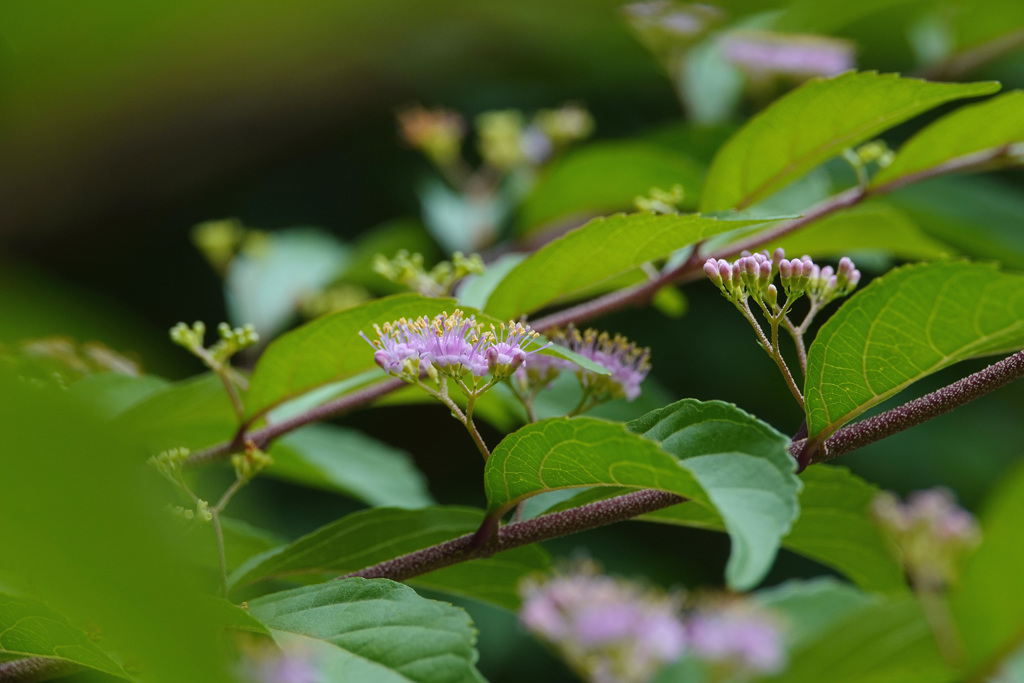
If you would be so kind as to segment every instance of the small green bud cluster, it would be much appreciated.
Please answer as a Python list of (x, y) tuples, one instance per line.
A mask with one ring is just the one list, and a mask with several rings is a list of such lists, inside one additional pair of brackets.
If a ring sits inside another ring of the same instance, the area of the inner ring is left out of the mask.
[(252, 324), (247, 324), (241, 327), (232, 328), (228, 323), (221, 322), (217, 329), (220, 339), (209, 350), (210, 354), (221, 363), (225, 362), (238, 351), (254, 345), (259, 342), (259, 336)]
[(244, 483), (251, 481), (260, 471), (273, 464), (272, 458), (260, 449), (250, 442), (246, 445), (245, 450), (241, 453), (236, 454), (231, 457), (231, 461), (238, 481)]
[(197, 349), (204, 348), (204, 341), (206, 330), (205, 322), (197, 321), (190, 327), (182, 321), (170, 329), (170, 337), (173, 342), (193, 352)]
[(957, 505), (951, 492), (943, 487), (911, 493), (906, 502), (901, 502), (895, 495), (884, 492), (875, 497), (871, 509), (877, 522), (890, 538), (908, 575), (919, 590), (939, 591), (956, 582), (963, 559), (977, 546), (980, 540), (980, 530), (971, 514)]
[(210, 510), (208, 502), (202, 499), (196, 499), (196, 510), (189, 509), (182, 506), (169, 506), (171, 514), (175, 517), (185, 521), (190, 521), (208, 522), (213, 519), (213, 512)]
[(162, 475), (171, 481), (177, 484), (180, 480), (183, 466), (190, 454), (189, 448), (174, 448), (162, 452), (149, 458), (148, 463)]
[(233, 328), (227, 323), (220, 323), (217, 328), (219, 340), (208, 349), (204, 347), (206, 327), (202, 321), (195, 321), (191, 327), (182, 322), (174, 326), (170, 331), (170, 337), (172, 341), (186, 349), (199, 358), (213, 370), (218, 373), (233, 355), (239, 351), (255, 344), (259, 341), (259, 336), (252, 324)]
[(448, 295), (455, 283), (470, 274), (482, 274), (485, 270), (484, 262), (478, 254), (473, 254), (467, 257), (461, 252), (454, 252), (451, 261), (442, 261), (428, 271), (424, 266), (424, 259), (422, 254), (399, 250), (393, 259), (389, 259), (382, 254), (377, 254), (373, 263), (374, 271), (389, 280), (404, 285), (425, 296), (440, 297)]
[(685, 191), (681, 184), (672, 185), (671, 191), (666, 191), (659, 188), (652, 188), (646, 196), (639, 196), (635, 198), (634, 202), (638, 210), (659, 214), (673, 215), (679, 213), (679, 209), (685, 198)]
[(861, 164), (864, 165), (874, 163), (880, 168), (884, 168), (890, 165), (895, 158), (895, 154), (883, 140), (874, 140), (863, 145), (855, 150), (854, 153)]

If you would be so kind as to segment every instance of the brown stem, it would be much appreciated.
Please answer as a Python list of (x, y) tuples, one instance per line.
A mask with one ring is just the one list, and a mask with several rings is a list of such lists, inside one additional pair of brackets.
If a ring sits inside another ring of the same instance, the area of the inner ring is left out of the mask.
[(811, 462), (824, 462), (929, 420), (983, 396), (1024, 376), (1024, 351), (1020, 351), (975, 373), (933, 392), (876, 416), (859, 421), (839, 429), (824, 442), (824, 448), (812, 455)]
[(192, 454), (185, 462), (186, 467), (199, 466), (222, 459), (244, 448), (245, 443), (250, 441), (263, 451), (276, 438), (308, 424), (330, 418), (367, 404), (404, 386), (405, 382), (396, 378), (389, 378), (327, 402), (293, 417), (249, 432), (242, 432), (233, 439)]
[(68, 675), (83, 670), (82, 666), (60, 659), (40, 657), (32, 657), (0, 663), (0, 682), (7, 683), (28, 683), (48, 680)]
[(684, 502), (684, 498), (664, 491), (642, 490), (500, 527), (488, 543), (480, 544), (475, 533), (466, 535), (386, 561), (340, 577), (387, 578), (399, 581), (465, 561), (485, 557), (517, 547), (611, 524)]

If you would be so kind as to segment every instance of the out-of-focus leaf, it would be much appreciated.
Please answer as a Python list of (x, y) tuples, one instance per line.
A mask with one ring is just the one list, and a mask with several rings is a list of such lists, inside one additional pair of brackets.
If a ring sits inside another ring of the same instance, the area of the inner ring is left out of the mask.
[(1024, 221), (1024, 199), (1018, 189), (986, 177), (946, 177), (907, 186), (889, 196), (887, 201), (907, 214), (925, 232), (960, 252), (978, 259), (995, 260), (1010, 268), (1024, 271), (1024, 232), (1019, 228)]
[(326, 424), (314, 424), (290, 433), (273, 444), (270, 451), (275, 463), (265, 471), (266, 475), (351, 496), (370, 505), (415, 508), (429, 505), (434, 502), (427, 490), (425, 479), (407, 453), (356, 431)]
[(122, 678), (128, 678), (123, 669), (92, 642), (86, 633), (75, 627), (59, 614), (38, 601), (0, 593), (0, 659), (28, 657), (43, 657), (54, 658), (104, 672)]
[(1016, 91), (997, 96), (982, 103), (963, 107), (926, 127), (900, 147), (891, 165), (879, 171), (872, 180), (871, 187), (877, 187), (898, 183), (904, 178), (938, 166), (947, 161), (986, 150), (1002, 148), (1024, 142), (1024, 92)]
[(683, 154), (641, 141), (608, 141), (592, 143), (571, 151), (551, 164), (544, 172), (524, 203), (521, 212), (520, 224), (526, 233), (560, 219), (586, 217), (632, 209), (636, 196), (645, 196), (655, 187), (668, 190), (678, 183), (684, 190), (684, 207), (695, 207), (704, 170), (702, 165)]
[(759, 591), (754, 596), (756, 601), (774, 611), (782, 618), (787, 642), (790, 648), (802, 647), (818, 639), (823, 631), (854, 611), (879, 600), (849, 585), (832, 578), (822, 578), (809, 581), (792, 580), (775, 587)]
[(464, 611), (449, 604), (422, 598), (409, 587), (387, 580), (348, 579), (272, 594), (249, 602), (250, 612), (273, 631), (274, 638), (285, 648), (303, 652), (315, 669), (321, 671), (325, 680), (378, 681), (382, 683), (481, 683), (485, 681), (474, 666), (478, 656), (475, 649), (476, 631), (469, 617)]
[[(230, 572), (255, 555), (286, 544), (288, 540), (266, 530), (257, 528), (242, 520), (222, 516), (220, 518), (223, 534), (226, 570)], [(203, 525), (187, 531), (181, 543), (193, 553), (188, 558), (198, 566), (219, 570), (219, 556), (215, 533), (212, 525)]]
[[(231, 576), (232, 586), (240, 586), (271, 578), (308, 582), (322, 580), (347, 573), (475, 531), (483, 519), (483, 513), (477, 509), (458, 507), (437, 507), (412, 510), (381, 508), (354, 513), (313, 532), (284, 547), (274, 549), (252, 559)], [(537, 544), (514, 549), (489, 558), (475, 560), (415, 577), (409, 582), (425, 587), (489, 602), (508, 609), (515, 609), (519, 603), (516, 585), (526, 575), (547, 568), (548, 554)]]
[(814, 222), (804, 228), (768, 245), (769, 252), (781, 246), (791, 256), (807, 254), (817, 258), (841, 257), (859, 251), (881, 252), (898, 259), (911, 260), (935, 259), (956, 254), (955, 249), (931, 237), (920, 229), (904, 212), (884, 202), (877, 200), (840, 212)]
[[(733, 541), (733, 552), (726, 572), (731, 587), (748, 588), (761, 579), (774, 558), (778, 537), (786, 532), (798, 509), (796, 498), (797, 484), (783, 476), (781, 457), (766, 458), (739, 452), (746, 446), (762, 454), (783, 441), (744, 423), (731, 435), (714, 422), (754, 420), (734, 407), (735, 414), (724, 415), (725, 404), (708, 406), (706, 411), (682, 402), (634, 424), (667, 444), (664, 451), (656, 442), (632, 433), (622, 425), (589, 418), (557, 418), (531, 424), (510, 435), (494, 450), (484, 470), (485, 486), (489, 502), (489, 517), (496, 518), (520, 501), (543, 492), (587, 486), (602, 487), (650, 488), (673, 492), (722, 515)], [(701, 424), (701, 414), (708, 418), (708, 424)]]
[(162, 378), (150, 375), (134, 376), (111, 372), (84, 376), (68, 387), (69, 393), (87, 405), (100, 416), (108, 419), (112, 418), (168, 386), (169, 382)]
[(481, 275), (469, 275), (459, 286), (457, 293), (458, 300), (463, 305), (478, 309), (482, 309), (493, 290), (504, 278), (508, 273), (526, 258), (526, 254), (513, 253), (504, 255), (493, 262), (487, 264), (485, 272)]
[(445, 252), (461, 251), (467, 253), (475, 251), (492, 242), (513, 205), (508, 191), (496, 194), (462, 194), (453, 190), (443, 182), (432, 177), (422, 185), (419, 191), (420, 200), (423, 208), (423, 219), (426, 226)]
[(246, 609), (233, 604), (222, 598), (209, 596), (203, 604), (203, 617), (223, 627), (263, 634), (270, 635), (269, 630)]
[(668, 257), (673, 252), (710, 236), (764, 222), (757, 220), (722, 220), (696, 215), (659, 215), (648, 213), (636, 213), (596, 219), (547, 244), (513, 269), (495, 289), (487, 301), (486, 312), (500, 319), (515, 318), (561, 300), (646, 263)]
[(379, 254), (391, 259), (400, 250), (422, 254), (426, 263), (432, 263), (437, 259), (438, 249), (421, 224), (410, 220), (395, 220), (376, 227), (360, 236), (356, 242), (352, 244), (347, 267), (339, 278), (345, 282), (362, 286), (383, 293), (398, 293), (406, 290), (406, 286), (389, 281), (373, 269), (374, 258)]
[(31, 593), (74, 624), (94, 624), (105, 652), (129, 653), (145, 670), (146, 680), (155, 683), (222, 683), (230, 678), (224, 670), (224, 656), (215, 626), (195, 617), (199, 612), (201, 577), (190, 570), (165, 525), (155, 518), (166, 499), (164, 493), (149, 486), (156, 479), (140, 476), (140, 445), (127, 425), (114, 428), (72, 401), (62, 392), (50, 391), (15, 381), (0, 369), (0, 430), (4, 435), (4, 457), (0, 458), (0, 476), (5, 490), (0, 498), (0, 516), (4, 521), (4, 550), (0, 568), (0, 582), (13, 594)]
[(963, 359), (1017, 349), (1024, 346), (1024, 278), (1003, 273), (988, 265), (959, 262), (938, 263), (904, 267), (873, 281), (868, 287), (854, 295), (820, 330), (809, 350), (805, 394), (809, 437), (818, 443), (853, 418), (925, 376)]
[(709, 170), (700, 204), (702, 211), (742, 209), (754, 204), (845, 149), (866, 141), (881, 132), (918, 114), (952, 100), (991, 93), (999, 88), (999, 83), (987, 82), (964, 84), (933, 83), (872, 72), (854, 72), (827, 79), (813, 79), (780, 99), (752, 119), (729, 140), (715, 158)]
[(968, 561), (959, 586), (951, 594), (951, 604), (959, 632), (967, 651), (969, 664), (972, 668), (981, 667), (993, 657), (1007, 656), (1024, 643), (1024, 592), (1019, 590), (1019, 582), (1024, 570), (1024, 546), (1021, 542), (1020, 525), (1024, 515), (1024, 468), (1018, 465), (998, 486), (981, 515), (982, 544)]
[(238, 420), (221, 380), (210, 372), (171, 384), (153, 393), (118, 416), (114, 424), (122, 428), (131, 428), (137, 433), (148, 448), (154, 451), (179, 447), (198, 448), (231, 438), (238, 425)]
[(675, 85), (684, 98), (687, 111), (695, 123), (703, 125), (716, 125), (733, 119), (744, 92), (745, 79), (738, 69), (724, 58), (717, 35), (690, 49), (679, 75), (680, 82)]
[(912, 681), (955, 681), (953, 674), (945, 665), (935, 643), (934, 637), (917, 601), (908, 597), (890, 601), (874, 600), (851, 610), (849, 601), (842, 605), (844, 613), (819, 631), (816, 638), (806, 638), (790, 654), (791, 661), (784, 673), (774, 680), (787, 683), (905, 683)]
[(313, 228), (296, 228), (267, 234), (253, 247), (243, 251), (232, 260), (225, 276), (225, 288), (229, 317), (233, 325), (253, 324), (259, 334), (268, 340), (291, 321), (304, 296), (317, 292), (332, 282), (345, 266), (348, 254), (347, 248), (331, 235)]
[(900, 566), (893, 556), (884, 537), (871, 515), (869, 507), (878, 489), (843, 468), (819, 465), (808, 469), (801, 475), (804, 485), (800, 498), (801, 513), (791, 532), (783, 541), (784, 547), (816, 560), (841, 572), (864, 590), (887, 592), (902, 592), (906, 590), (906, 583)]

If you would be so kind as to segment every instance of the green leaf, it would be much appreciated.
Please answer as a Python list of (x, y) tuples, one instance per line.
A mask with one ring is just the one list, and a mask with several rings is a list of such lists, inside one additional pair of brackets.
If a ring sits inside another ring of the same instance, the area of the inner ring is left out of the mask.
[[(691, 401), (683, 401), (630, 424), (629, 430), (644, 431), (647, 438), (630, 432), (625, 426), (591, 418), (551, 419), (527, 426), (507, 437), (493, 452), (484, 473), (489, 519), (497, 518), (520, 501), (543, 492), (587, 486), (662, 489), (690, 499), (691, 503), (722, 515), (734, 545), (726, 572), (731, 587), (748, 588), (761, 579), (773, 561), (780, 537), (798, 513), (796, 494), (799, 484), (792, 475), (793, 461), (784, 462), (786, 438), (728, 404)], [(746, 447), (757, 455), (739, 452)]]
[(954, 681), (953, 673), (944, 664), (919, 604), (910, 597), (891, 601), (874, 600), (858, 608), (850, 610), (818, 632), (818, 636), (791, 650), (791, 663), (785, 672), (775, 680), (786, 683), (905, 683), (920, 681)]
[(791, 257), (807, 254), (817, 258), (836, 258), (860, 251), (877, 251), (902, 260), (924, 260), (940, 258), (956, 254), (956, 249), (929, 236), (904, 212), (884, 202), (875, 200), (818, 220), (768, 246), (769, 252), (781, 246)]
[[(692, 399), (686, 399), (650, 413), (628, 424), (629, 430), (654, 441), (681, 461), (681, 465), (691, 471), (712, 502), (732, 540), (732, 548), (726, 571), (729, 585), (748, 587), (757, 583), (771, 567), (777, 553), (781, 538), (787, 534), (800, 513), (798, 499), (801, 483), (795, 472), (795, 461), (788, 453), (789, 438), (731, 404), (717, 401), (702, 402)], [(673, 507), (685, 514), (695, 514), (703, 518), (706, 512), (692, 503)]]
[[(238, 519), (220, 516), (225, 552), (226, 567), (229, 572), (233, 570), (251, 557), (287, 543), (287, 539)], [(191, 552), (190, 559), (196, 565), (213, 569), (219, 569), (218, 549), (213, 525), (202, 525), (188, 531), (181, 540), (187, 551)]]
[(258, 415), (286, 400), (305, 392), (376, 367), (370, 347), (359, 335), (360, 330), (373, 339), (373, 326), (404, 317), (432, 316), (454, 309), (458, 304), (452, 299), (431, 299), (415, 294), (400, 294), (368, 302), (353, 308), (321, 317), (283, 335), (273, 342), (262, 355), (251, 378), (246, 404), (249, 416)]
[(637, 196), (647, 195), (654, 186), (668, 191), (675, 184), (683, 185), (685, 208), (694, 208), (705, 168), (688, 156), (646, 142), (630, 141), (603, 141), (572, 150), (549, 165), (522, 206), (520, 223), (525, 233), (561, 219), (587, 217), (631, 209)]
[(0, 593), (0, 660), (7, 658), (36, 657), (56, 658), (123, 678), (128, 678), (124, 671), (90, 640), (86, 633), (75, 627), (61, 615), (37, 601)]
[[(799, 499), (800, 513), (791, 530), (780, 542), (783, 547), (822, 563), (845, 575), (865, 590), (893, 593), (906, 591), (906, 585), (901, 569), (893, 559), (883, 537), (869, 515), (868, 506), (877, 489), (843, 469), (821, 465), (810, 468), (801, 475), (803, 486)], [(719, 516), (693, 505), (681, 504), (646, 514), (638, 520), (674, 524), (724, 531), (725, 525)], [(578, 498), (569, 507), (589, 502)]]
[(990, 266), (961, 262), (949, 262), (903, 267), (877, 279), (853, 297), (822, 327), (808, 351), (808, 369), (805, 391), (809, 436), (818, 443), (845, 423), (919, 379), (966, 358), (1013, 350), (1024, 346), (1024, 278), (1003, 273)]
[(269, 339), (290, 322), (304, 296), (318, 292), (332, 281), (345, 267), (349, 250), (333, 236), (315, 228), (295, 228), (266, 234), (256, 247), (244, 250), (232, 260), (225, 275), (225, 289), (229, 318), (234, 325), (253, 324), (259, 334)]
[(161, 390), (167, 388), (171, 383), (162, 378), (150, 375), (136, 376), (122, 374), (114, 372), (105, 372), (85, 376), (71, 384), (68, 388), (69, 394), (87, 405), (101, 417), (111, 419)]
[(171, 384), (153, 393), (118, 416), (114, 423), (117, 428), (131, 428), (138, 434), (146, 447), (155, 452), (163, 449), (179, 447), (198, 448), (232, 438), (238, 426), (238, 420), (221, 380), (210, 372)]
[(675, 251), (711, 236), (766, 221), (760, 220), (722, 220), (696, 215), (657, 215), (648, 213), (618, 215), (596, 219), (545, 245), (512, 270), (490, 296), (485, 308), (486, 312), (500, 319), (515, 318), (564, 299), (613, 277), (649, 262), (665, 258)]
[(1020, 589), (1021, 577), (1024, 573), (1024, 546), (1021, 542), (1020, 523), (1024, 516), (1024, 467), (1018, 465), (1000, 484), (987, 503), (981, 517), (982, 543), (968, 561), (959, 586), (951, 594), (951, 607), (957, 622), (958, 630), (966, 648), (970, 666), (977, 667), (994, 657), (1009, 655), (1024, 642), (1021, 617), (1024, 612), (1024, 593)]
[(907, 177), (935, 167), (947, 161), (986, 150), (1001, 148), (1024, 142), (1024, 91), (1014, 91), (993, 98), (981, 103), (963, 107), (926, 127), (901, 146), (891, 165), (879, 171), (872, 180), (871, 186), (875, 188), (896, 183)]
[(314, 424), (293, 432), (275, 442), (270, 451), (275, 463), (265, 471), (268, 476), (338, 492), (375, 506), (386, 506), (416, 508), (432, 504), (433, 500), (427, 489), (425, 480), (407, 453), (353, 430), (325, 424)]
[[(476, 631), (469, 617), (464, 611), (449, 604), (422, 598), (406, 586), (386, 580), (348, 579), (276, 593), (249, 602), (251, 614), (271, 628), (276, 640), (283, 646), (316, 640), (323, 644), (312, 652), (329, 658), (317, 657), (317, 667), (324, 675), (323, 680), (372, 681), (376, 683), (479, 683), (484, 680), (475, 667), (478, 655), (475, 649)], [(290, 633), (304, 638), (295, 640)]]
[(700, 206), (703, 212), (749, 207), (845, 149), (862, 143), (891, 127), (948, 101), (996, 92), (1000, 84), (992, 82), (961, 84), (933, 83), (872, 72), (853, 72), (827, 79), (813, 79), (780, 99), (752, 119), (728, 141), (713, 161), (706, 180)]
[(252, 615), (247, 609), (238, 606), (222, 598), (211, 596), (205, 596), (202, 604), (202, 618), (213, 622), (223, 627), (269, 635), (270, 633), (266, 626)]
[(865, 590), (887, 592), (902, 592), (906, 590), (906, 583), (900, 566), (894, 559), (885, 539), (871, 515), (869, 507), (879, 489), (843, 468), (823, 465), (808, 468), (801, 476), (804, 486), (800, 498), (801, 514), (792, 531), (783, 541), (784, 547), (818, 561), (842, 573)]
[[(305, 581), (317, 581), (354, 571), (476, 531), (483, 519), (482, 511), (460, 507), (436, 507), (416, 510), (381, 508), (354, 513), (321, 528), (284, 547), (275, 549), (253, 558), (231, 576), (231, 586), (240, 586), (271, 578)], [(440, 591), (470, 597), (511, 609), (518, 607), (517, 583), (527, 574), (546, 569), (549, 555), (538, 545), (530, 545), (508, 551), (490, 558), (475, 560), (419, 576), (409, 582)]]
[(818, 639), (823, 630), (864, 606), (877, 602), (875, 598), (833, 578), (820, 578), (810, 581), (790, 580), (783, 584), (755, 593), (754, 597), (757, 602), (780, 615), (785, 623), (786, 640), (790, 648), (802, 647)]
[(1024, 200), (1018, 188), (990, 177), (961, 177), (942, 177), (904, 187), (888, 197), (888, 201), (909, 215), (914, 222), (933, 237), (976, 259), (997, 261), (1009, 269), (1024, 270), (1024, 233), (1019, 227), (1024, 221)]

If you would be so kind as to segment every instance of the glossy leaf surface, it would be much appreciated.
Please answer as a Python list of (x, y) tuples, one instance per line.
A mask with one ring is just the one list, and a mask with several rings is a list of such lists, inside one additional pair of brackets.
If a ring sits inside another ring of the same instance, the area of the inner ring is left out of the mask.
[(960, 360), (1024, 347), (1024, 278), (1003, 273), (990, 266), (960, 262), (947, 262), (904, 267), (886, 274), (855, 295), (820, 329), (808, 352), (808, 369), (805, 391), (808, 427), (811, 438), (819, 441), (850, 420), (919, 379)]
[(749, 207), (845, 149), (858, 145), (895, 125), (949, 101), (995, 92), (1000, 86), (993, 82), (958, 84), (935, 83), (872, 72), (851, 72), (827, 79), (813, 79), (780, 99), (752, 119), (725, 144), (713, 161), (704, 186), (700, 207), (705, 212)]

